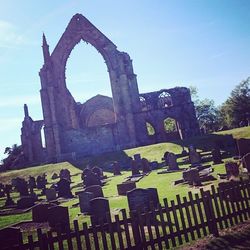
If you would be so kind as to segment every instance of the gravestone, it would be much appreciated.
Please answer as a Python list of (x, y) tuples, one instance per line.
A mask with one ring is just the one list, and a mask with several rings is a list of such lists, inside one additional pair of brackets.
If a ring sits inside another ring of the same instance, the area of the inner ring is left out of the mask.
[(12, 198), (11, 199), (10, 193), (12, 189), (12, 185), (7, 184), (7, 185), (4, 186), (3, 190), (6, 195), (5, 207), (11, 206), (15, 204), (15, 203)]
[(116, 175), (121, 175), (120, 169), (121, 171), (120, 165), (116, 160), (115, 163), (114, 161), (112, 165), (113, 169), (113, 174)]
[(57, 206), (53, 206), (53, 207), (48, 208), (48, 218), (49, 226), (54, 229), (58, 228), (59, 226), (62, 232), (66, 232), (70, 225), (69, 218), (68, 207)]
[(141, 161), (142, 169), (143, 173), (147, 173), (151, 171), (150, 165), (149, 161), (145, 158), (142, 158)]
[(110, 217), (110, 211), (109, 202), (107, 199), (103, 198), (95, 198), (91, 200), (90, 201), (90, 210), (92, 217), (91, 216), (91, 221), (92, 225), (97, 225), (101, 223), (106, 223), (107, 221), (107, 215), (108, 213)]
[(64, 179), (68, 181), (69, 182), (71, 182), (71, 178), (70, 171), (67, 169), (62, 169), (61, 168), (60, 173), (59, 175), (60, 179)]
[(168, 165), (167, 163), (168, 167), (169, 165), (168, 170), (172, 171), (173, 170), (179, 170), (179, 168), (177, 162), (177, 158), (175, 154), (170, 152), (169, 154), (168, 152), (167, 159), (167, 160)]
[(221, 194), (222, 198), (226, 200), (233, 201), (231, 202), (240, 201), (242, 200), (242, 196), (241, 192), (239, 188), (235, 188), (238, 184), (238, 183), (234, 181), (230, 181), (228, 182), (220, 182), (218, 186), (218, 189)]
[(51, 207), (55, 206), (55, 205), (47, 203), (43, 203), (45, 204), (39, 204), (33, 207), (32, 210), (32, 221), (35, 222), (40, 223), (49, 221), (48, 220), (48, 209)]
[(79, 199), (80, 209), (81, 213), (90, 213), (91, 209), (90, 211), (90, 200), (91, 200), (95, 198), (93, 194), (94, 193), (84, 191), (83, 192), (79, 192), (78, 195)]
[(151, 202), (154, 208), (157, 208), (158, 204), (160, 204), (159, 199), (157, 188), (147, 188), (146, 191), (147, 189), (149, 196), (150, 204), (151, 206)]
[(212, 153), (213, 161), (214, 164), (218, 164), (222, 163), (222, 158), (221, 153), (219, 148), (217, 147), (218, 148), (214, 148), (211, 153)]
[(51, 201), (56, 199), (57, 198), (57, 194), (55, 189), (53, 188), (48, 188), (50, 189), (46, 189), (45, 193), (47, 201)]
[(22, 234), (19, 228), (9, 227), (1, 229), (0, 230), (0, 241), (1, 243), (0, 248), (3, 249), (20, 249), (18, 248), (17, 248), (20, 242), (21, 234)]
[(200, 164), (201, 162), (201, 157), (200, 155), (193, 146), (189, 146), (189, 159), (192, 166), (196, 166)]
[(127, 192), (127, 196), (129, 208), (130, 211), (137, 211), (138, 209), (142, 211), (146, 211), (149, 210), (150, 206), (150, 201), (149, 194), (148, 190), (139, 188), (137, 188), (131, 191)]
[(246, 139), (242, 138), (241, 139), (237, 139), (236, 141), (238, 150), (240, 157), (242, 157), (248, 153), (250, 153), (250, 139)]
[(136, 188), (136, 183), (134, 182), (129, 181), (119, 184), (117, 184), (117, 188), (119, 196), (120, 195), (126, 195), (128, 191), (130, 191)]
[(46, 185), (47, 181), (44, 175), (42, 176), (39, 175), (36, 180), (37, 185), (37, 189), (40, 189), (45, 190), (46, 189)]
[(92, 172), (96, 174), (100, 180), (101, 179), (103, 178), (103, 170), (100, 168), (96, 166), (92, 168)]
[(58, 197), (71, 198), (73, 197), (72, 192), (71, 194), (70, 183), (69, 181), (65, 179), (61, 179), (58, 183), (57, 181), (57, 185)]
[(34, 206), (34, 198), (29, 196), (22, 196), (17, 202), (17, 208), (22, 209), (26, 208), (30, 208), (30, 207)]
[(141, 155), (139, 154), (135, 154), (134, 156), (134, 160), (138, 162), (138, 164), (141, 160)]
[(28, 188), (28, 184), (24, 179), (20, 178), (19, 177), (17, 183), (16, 188), (20, 195), (21, 196), (28, 196), (29, 194)]
[(89, 186), (84, 189), (84, 192), (88, 192), (93, 193), (93, 195), (94, 197), (92, 198), (102, 197), (104, 196), (103, 193), (102, 187), (99, 185), (91, 185), (93, 186)]
[(33, 189), (36, 188), (36, 182), (35, 177), (31, 176), (29, 176), (29, 182), (28, 180), (29, 187)]
[(232, 176), (237, 177), (239, 176), (239, 167), (237, 163), (235, 162), (226, 162), (225, 165), (227, 177), (228, 179), (232, 177)]
[(183, 172), (183, 177), (184, 181), (187, 181), (189, 185), (192, 185), (197, 186), (201, 185), (201, 182), (198, 169), (190, 169)]
[(140, 174), (139, 167), (137, 161), (136, 161), (132, 159), (130, 163), (131, 165), (131, 167), (132, 175), (136, 175)]
[(151, 164), (150, 165), (151, 169), (157, 169), (159, 165), (157, 161), (153, 161), (149, 163)]
[(94, 185), (100, 185), (102, 184), (100, 178), (94, 173), (90, 170), (91, 171), (85, 171), (83, 179), (83, 182), (85, 186), (86, 187)]

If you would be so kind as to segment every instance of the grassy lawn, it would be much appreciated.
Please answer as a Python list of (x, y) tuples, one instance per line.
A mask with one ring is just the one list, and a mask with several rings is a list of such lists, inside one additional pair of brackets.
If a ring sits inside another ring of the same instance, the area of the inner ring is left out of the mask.
[[(36, 176), (46, 173), (48, 182), (47, 188), (54, 182), (57, 181), (51, 179), (52, 173), (59, 173), (61, 169), (65, 168), (69, 169), (72, 175), (72, 183), (71, 185), (73, 194), (81, 187), (74, 187), (81, 182), (81, 171), (89, 162), (94, 163), (107, 170), (105, 173), (108, 177), (108, 182), (103, 188), (104, 194), (109, 200), (111, 211), (113, 213), (118, 213), (119, 209), (124, 208), (128, 208), (127, 200), (126, 196), (117, 196), (117, 187), (116, 185), (124, 181), (127, 176), (131, 175), (131, 171), (122, 171), (122, 176), (113, 176), (107, 166), (110, 161), (115, 160), (125, 159), (137, 153), (151, 161), (156, 161), (161, 162), (161, 159), (165, 151), (170, 151), (179, 154), (182, 150), (182, 146), (186, 146), (189, 144), (200, 145), (205, 142), (206, 142), (204, 146), (211, 145), (215, 139), (222, 138), (225, 136), (231, 135), (235, 138), (250, 138), (250, 127), (236, 129), (220, 132), (213, 134), (194, 138), (184, 141), (180, 141), (169, 143), (163, 143), (131, 149), (125, 150), (121, 152), (105, 154), (90, 158), (83, 159), (81, 168), (76, 167), (67, 162), (34, 167), (18, 170), (8, 171), (0, 174), (0, 182), (7, 183), (13, 178), (20, 177), (28, 179), (29, 175), (37, 177)], [(189, 191), (198, 192), (200, 188), (192, 188), (185, 184), (173, 185), (173, 181), (182, 178), (182, 172), (163, 174), (157, 174), (158, 170), (154, 170), (147, 176), (135, 184), (140, 188), (146, 188), (150, 187), (157, 188), (160, 201), (162, 203), (163, 198), (168, 198), (168, 200), (174, 200), (178, 193), (181, 197), (186, 196)], [(31, 212), (26, 213), (8, 216), (1, 216), (0, 223), (0, 228), (25, 220), (31, 220)], [(75, 198), (61, 204), (61, 205), (69, 207), (70, 218), (71, 222), (77, 217), (80, 221), (89, 221), (89, 217), (81, 215), (79, 207), (71, 207), (78, 202), (78, 197)], [(225, 173), (224, 164), (214, 165), (214, 171), (213, 175), (217, 178), (217, 173)], [(217, 185), (218, 180), (206, 182), (203, 187), (205, 189), (209, 189), (212, 184)], [(5, 198), (0, 198), (0, 207), (4, 205)], [(12, 193), (12, 197), (16, 200), (18, 199), (18, 193)], [(189, 166), (188, 165), (180, 164), (181, 169)], [(181, 163), (182, 159), (180, 157), (177, 162)], [(38, 198), (45, 198), (43, 195)], [(40, 193), (40, 191), (36, 190), (34, 191)], [(209, 162), (205, 164), (212, 164)]]

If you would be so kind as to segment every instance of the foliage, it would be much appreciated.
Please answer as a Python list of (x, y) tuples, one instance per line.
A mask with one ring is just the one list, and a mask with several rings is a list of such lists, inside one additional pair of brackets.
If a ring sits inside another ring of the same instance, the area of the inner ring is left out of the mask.
[(4, 159), (2, 161), (3, 164), (2, 165), (3, 168), (10, 169), (12, 166), (17, 165), (18, 165), (18, 163), (22, 157), (23, 156), (22, 151), (22, 147), (17, 145), (18, 144), (13, 144), (12, 147), (6, 147), (4, 153), (5, 154), (7, 154), (7, 157)]
[(249, 77), (245, 80), (244, 80), (235, 87), (231, 93), (229, 98), (223, 103), (219, 110), (221, 123), (229, 127), (237, 127), (247, 125), (250, 118), (250, 77)]
[(171, 118), (168, 118), (164, 120), (164, 127), (166, 131), (167, 132), (171, 132), (176, 131), (176, 124), (175, 120)]
[(154, 127), (149, 123), (148, 122), (146, 123), (148, 135), (154, 135), (155, 133)]

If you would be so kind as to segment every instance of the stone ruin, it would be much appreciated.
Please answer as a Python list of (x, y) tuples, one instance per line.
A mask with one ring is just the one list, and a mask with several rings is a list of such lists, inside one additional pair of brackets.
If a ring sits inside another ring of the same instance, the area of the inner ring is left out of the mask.
[[(39, 73), (41, 81), (41, 88), (40, 93), (43, 112), (43, 120), (34, 121), (29, 114), (27, 105), (24, 106), (25, 117), (22, 124), (21, 135), (22, 148), (26, 161), (30, 164), (49, 162), (58, 162), (66, 160), (75, 160), (81, 157), (146, 145), (166, 141), (170, 138), (164, 127), (164, 120), (168, 118), (174, 119), (176, 123), (175, 139), (199, 135), (199, 129), (189, 88), (181, 87), (171, 88), (148, 93), (139, 93), (136, 76), (133, 70), (132, 61), (127, 53), (119, 51), (115, 44), (111, 41), (81, 14), (76, 14), (72, 18), (54, 50), (51, 54), (44, 34), (43, 37), (43, 50), (44, 64)], [(72, 50), (81, 40), (94, 46), (104, 59), (107, 66), (112, 92), (112, 97), (98, 95), (83, 103), (76, 102), (67, 87), (65, 74), (66, 64)], [(148, 123), (154, 128), (154, 135), (149, 134), (147, 128)], [(44, 130), (45, 144), (43, 146), (41, 134)]]

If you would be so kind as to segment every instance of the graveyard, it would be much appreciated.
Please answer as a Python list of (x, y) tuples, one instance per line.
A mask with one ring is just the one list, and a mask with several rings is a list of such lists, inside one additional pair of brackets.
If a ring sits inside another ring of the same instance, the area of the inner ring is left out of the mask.
[[(215, 194), (215, 188), (225, 186), (225, 191), (233, 187), (233, 183), (238, 183), (240, 176), (244, 182), (248, 180), (248, 175), (239, 164), (241, 150), (236, 142), (241, 138), (250, 139), (250, 126), (238, 129), (225, 131), (212, 134), (169, 143), (162, 143), (125, 150), (121, 152), (101, 154), (95, 157), (87, 157), (78, 162), (71, 163), (65, 162), (8, 171), (1, 173), (0, 224), (1, 229), (10, 228), (21, 231), (24, 243), (30, 241), (29, 235), (33, 235), (33, 241), (37, 239), (36, 233), (40, 231), (45, 233), (50, 230), (56, 231), (55, 227), (62, 223), (61, 232), (67, 230), (75, 231), (75, 220), (80, 226), (83, 222), (90, 227), (115, 221), (125, 213), (129, 216), (130, 212), (140, 208), (146, 213), (153, 210), (160, 211), (159, 204), (166, 207), (166, 198), (172, 205), (184, 197), (195, 197), (208, 191)], [(236, 199), (237, 194), (223, 192), (231, 199)], [(146, 237), (154, 237), (157, 231), (150, 232), (146, 232)], [(150, 215), (150, 223), (154, 224), (155, 217)], [(214, 147), (215, 139), (219, 146), (219, 150)], [(106, 216), (107, 212), (110, 216), (107, 222)], [(248, 217), (244, 209), (243, 210), (244, 216)], [(209, 232), (214, 230), (208, 226)], [(191, 235), (192, 241), (196, 237)], [(243, 146), (243, 151), (248, 149)], [(207, 199), (207, 195), (202, 198)]]

